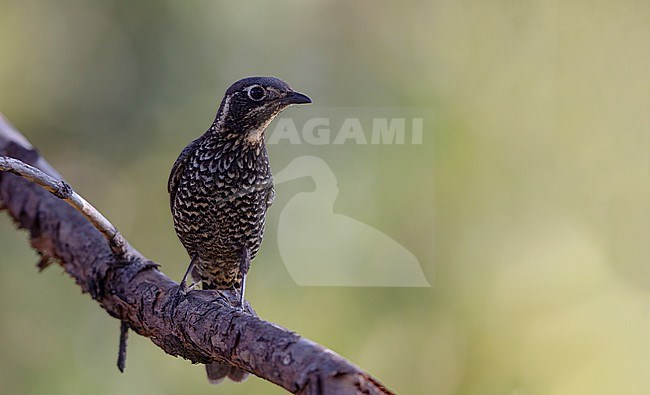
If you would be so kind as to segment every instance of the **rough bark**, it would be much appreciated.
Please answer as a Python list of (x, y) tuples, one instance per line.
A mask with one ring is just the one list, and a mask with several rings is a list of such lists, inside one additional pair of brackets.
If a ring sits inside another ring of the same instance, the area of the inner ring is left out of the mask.
[[(83, 291), (88, 293), (111, 315), (139, 334), (147, 337), (168, 354), (185, 358), (195, 363), (228, 362), (297, 394), (388, 394), (392, 393), (373, 377), (332, 351), (295, 333), (257, 317), (248, 306), (246, 313), (232, 306), (237, 296), (215, 291), (191, 291), (184, 295), (177, 292), (177, 284), (160, 271), (157, 264), (147, 259), (130, 245), (124, 244), (125, 253), (119, 253), (86, 217), (64, 201), (27, 179), (5, 172), (0, 172), (0, 208), (6, 210), (19, 227), (28, 231), (32, 247), (42, 256), (39, 268), (57, 262), (74, 278)], [(13, 157), (40, 169), (60, 181), (60, 176), (21, 135), (0, 114), (0, 155)]]

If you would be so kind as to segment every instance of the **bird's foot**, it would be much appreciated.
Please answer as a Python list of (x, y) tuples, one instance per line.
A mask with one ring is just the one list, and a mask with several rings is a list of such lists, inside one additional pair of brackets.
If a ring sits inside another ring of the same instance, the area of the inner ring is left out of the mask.
[(245, 310), (244, 305), (244, 292), (240, 292), (239, 295), (238, 306), (237, 306), (240, 310), (244, 311)]
[(176, 310), (176, 307), (180, 304), (182, 300), (186, 298), (188, 293), (196, 288), (199, 282), (192, 282), (188, 287), (186, 281), (182, 281), (176, 288), (170, 291), (174, 293), (171, 296), (171, 308), (169, 311), (169, 319), (173, 322), (173, 317)]
[(181, 281), (176, 291), (178, 296), (182, 295), (186, 295), (188, 291), (187, 283), (185, 281)]
[(193, 256), (186, 270), (177, 290), (177, 295), (180, 295), (185, 296), (197, 283), (198, 282), (193, 282), (188, 288), (186, 280), (194, 267), (194, 263), (197, 256)]
[(188, 292), (189, 292), (195, 289), (200, 282), (193, 282), (188, 286), (186, 281), (181, 281), (176, 291), (178, 296), (186, 296)]
[(176, 289), (174, 294), (171, 299), (172, 306), (169, 312), (169, 317), (172, 322), (173, 320), (174, 313), (176, 308), (182, 299), (186, 297), (187, 293), (197, 284), (193, 283), (188, 287), (186, 281), (189, 275), (193, 268), (196, 257), (194, 256), (191, 260), (185, 273), (180, 283)]

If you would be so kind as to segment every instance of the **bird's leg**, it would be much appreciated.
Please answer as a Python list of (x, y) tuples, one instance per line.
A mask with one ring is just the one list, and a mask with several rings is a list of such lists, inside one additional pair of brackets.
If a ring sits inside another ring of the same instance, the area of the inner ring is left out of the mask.
[[(194, 267), (195, 262), (196, 258), (196, 255), (192, 257), (187, 269), (180, 283), (179, 287), (179, 291), (183, 293), (184, 294), (186, 293), (188, 289), (186, 281), (188, 276), (191, 272)], [(190, 288), (196, 284), (194, 283), (188, 288)]]
[(246, 282), (247, 273), (250, 267), (250, 252), (248, 248), (244, 246), (243, 250), (242, 257), (239, 268), (241, 276), (242, 276), (240, 292), (239, 307), (243, 309), (244, 307), (244, 298)]
[(186, 281), (188, 276), (191, 272), (194, 267), (197, 256), (193, 255), (187, 269), (179, 285), (171, 299), (172, 306), (169, 313), (170, 315), (169, 317), (172, 322), (174, 321), (174, 313), (177, 306), (180, 302), (184, 298), (188, 291), (194, 284), (192, 284), (188, 289)]

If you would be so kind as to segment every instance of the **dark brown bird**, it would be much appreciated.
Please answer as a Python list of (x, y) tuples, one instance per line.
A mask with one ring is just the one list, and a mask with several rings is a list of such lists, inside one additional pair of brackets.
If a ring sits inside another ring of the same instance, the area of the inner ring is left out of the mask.
[[(181, 290), (185, 292), (187, 275), (191, 273), (194, 281), (201, 282), (204, 289), (236, 289), (239, 293), (241, 306), (244, 296), (246, 275), (251, 261), (257, 253), (262, 242), (265, 225), (265, 215), (274, 198), (273, 180), (264, 139), (264, 131), (277, 114), (290, 105), (311, 103), (311, 99), (305, 95), (294, 91), (282, 80), (271, 77), (250, 77), (237, 81), (227, 90), (211, 127), (201, 136), (189, 144), (181, 153), (172, 168), (168, 183), (170, 202), (176, 233), (190, 256), (191, 261), (181, 283)], [(215, 363), (206, 366), (209, 381), (219, 383), (227, 376), (235, 381), (241, 381), (248, 377), (247, 373), (233, 366)]]

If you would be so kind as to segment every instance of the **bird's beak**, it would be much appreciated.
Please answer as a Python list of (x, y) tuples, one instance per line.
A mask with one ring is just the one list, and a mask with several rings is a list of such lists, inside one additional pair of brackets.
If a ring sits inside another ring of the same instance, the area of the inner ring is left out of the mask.
[(312, 103), (312, 100), (307, 96), (303, 94), (298, 92), (293, 91), (289, 93), (288, 93), (286, 97), (282, 100), (286, 103), (290, 105), (291, 104), (307, 104)]

